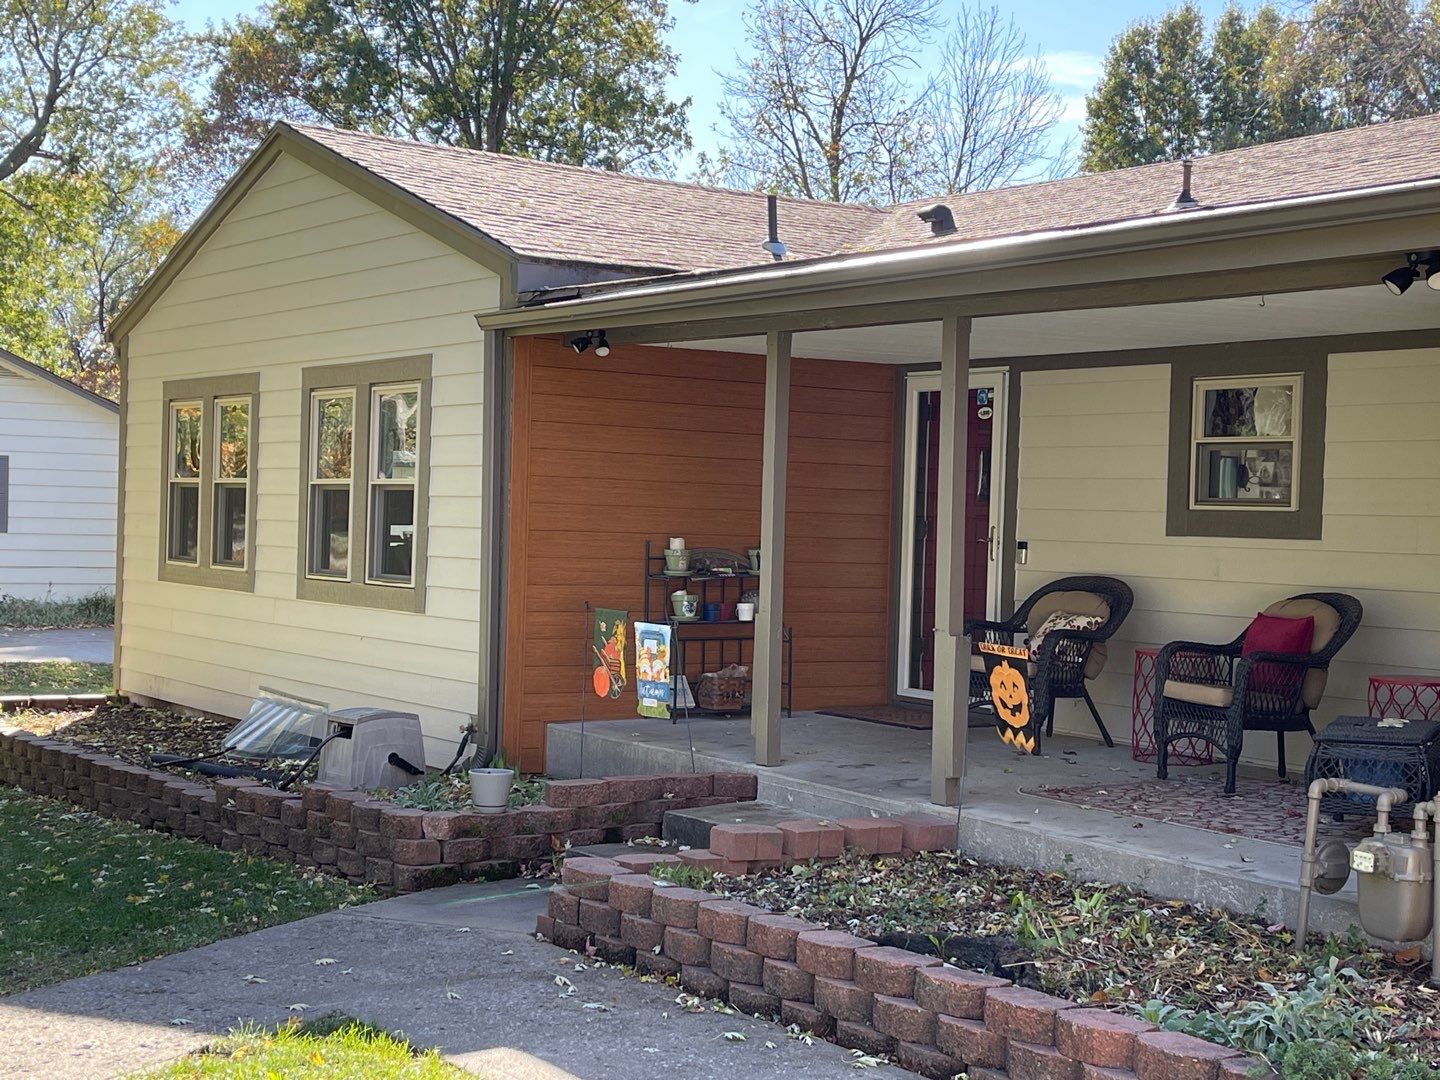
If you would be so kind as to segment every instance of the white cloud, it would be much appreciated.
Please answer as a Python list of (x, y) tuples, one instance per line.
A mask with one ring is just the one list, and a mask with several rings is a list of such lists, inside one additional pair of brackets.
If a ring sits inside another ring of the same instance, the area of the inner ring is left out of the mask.
[(1087, 93), (1092, 89), (1102, 73), (1102, 58), (1094, 54), (1077, 51), (1059, 51), (1041, 54), (1041, 59), (1044, 63), (1056, 88), (1062, 91), (1077, 90)]

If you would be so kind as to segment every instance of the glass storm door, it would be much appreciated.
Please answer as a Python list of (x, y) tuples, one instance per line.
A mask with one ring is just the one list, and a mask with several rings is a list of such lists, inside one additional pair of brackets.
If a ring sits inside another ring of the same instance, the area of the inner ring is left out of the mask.
[[(897, 692), (902, 697), (931, 698), (934, 685), (934, 629), (936, 622), (936, 582), (940, 397), (938, 372), (913, 373), (906, 380), (905, 449), (901, 544), (901, 595), (897, 657)], [(1004, 471), (997, 459), (1004, 446), (1004, 372), (972, 372), (965, 415), (969, 424), (966, 461), (965, 618), (996, 618), (999, 592), (999, 529), (1003, 498), (1000, 490)]]

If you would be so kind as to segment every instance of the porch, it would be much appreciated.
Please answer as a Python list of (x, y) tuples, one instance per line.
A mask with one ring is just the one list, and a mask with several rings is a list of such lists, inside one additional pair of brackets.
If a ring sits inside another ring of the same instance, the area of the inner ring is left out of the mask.
[[(1135, 813), (1100, 809), (1072, 796), (1045, 797), (1044, 788), (1089, 789), (1097, 794), (1155, 782), (1153, 765), (1132, 760), (1127, 749), (1062, 735), (1046, 741), (1042, 756), (1022, 755), (1002, 744), (991, 729), (971, 728), (958, 825), (958, 849), (976, 859), (1070, 873), (1079, 879), (1126, 883), (1157, 897), (1181, 899), (1293, 924), (1298, 901), (1299, 845), (1281, 841), (1284, 830), (1270, 830), (1273, 840), (1255, 839), (1260, 828), (1229, 832), (1198, 828)], [(781, 765), (755, 766), (750, 726), (747, 718), (694, 717), (688, 724), (641, 718), (548, 726), (547, 758), (551, 775), (570, 778), (715, 770), (750, 772), (758, 776), (760, 803), (799, 816), (847, 817), (851, 816), (954, 813), (932, 805), (929, 786), (930, 732), (801, 711), (782, 720), (785, 755)], [(1317, 897), (1316, 927), (1339, 934), (1356, 921), (1354, 884), (1333, 897)], [(1303, 787), (1277, 784), (1272, 773), (1248, 768), (1242, 772), (1242, 792), (1273, 791), (1303, 804)], [(1171, 786), (1212, 780), (1218, 806), (1222, 764), (1172, 770)], [(1353, 837), (1353, 824), (1325, 827)]]

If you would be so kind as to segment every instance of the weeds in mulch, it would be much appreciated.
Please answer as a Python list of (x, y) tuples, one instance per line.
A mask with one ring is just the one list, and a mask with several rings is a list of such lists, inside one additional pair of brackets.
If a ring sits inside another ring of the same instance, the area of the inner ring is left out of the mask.
[(1121, 885), (1081, 883), (1064, 874), (988, 865), (951, 853), (926, 854), (907, 861), (850, 853), (831, 865), (798, 867), (739, 878), (717, 877), (705, 887), (764, 907), (874, 938), (891, 931), (936, 936), (1010, 937), (1029, 950), (1044, 989), (1076, 1001), (1147, 1015), (1155, 1022), (1279, 1060), (1294, 1045), (1328, 1041), (1357, 1057), (1355, 1069), (1368, 1068), (1367, 1054), (1411, 1055), (1418, 1060), (1440, 1060), (1440, 993), (1425, 984), (1423, 970), (1403, 967), (1358, 936), (1330, 940), (1303, 956), (1296, 953), (1293, 934), (1281, 924), (1175, 901), (1158, 900)]
[[(450, 774), (433, 773), (414, 784), (391, 791), (383, 789), (375, 790), (374, 796), (403, 807), (426, 810), (464, 810), (472, 807), (472, 794), (467, 768), (463, 767)], [(541, 803), (544, 792), (544, 777), (536, 775), (522, 775), (517, 769), (507, 804), (510, 809)], [(502, 756), (497, 754), (490, 761), (489, 768), (510, 768)]]

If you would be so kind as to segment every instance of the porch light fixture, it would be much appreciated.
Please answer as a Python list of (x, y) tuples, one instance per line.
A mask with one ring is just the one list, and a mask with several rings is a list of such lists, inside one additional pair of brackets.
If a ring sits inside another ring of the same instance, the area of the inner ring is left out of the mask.
[(610, 346), (604, 330), (590, 330), (569, 339), (568, 345), (579, 355), (594, 346), (596, 357), (607, 357), (610, 353)]
[(1417, 280), (1424, 279), (1431, 289), (1440, 291), (1440, 252), (1413, 252), (1408, 254), (1406, 264), (1384, 275), (1381, 280), (1387, 289), (1395, 296), (1403, 295)]

